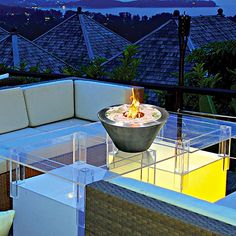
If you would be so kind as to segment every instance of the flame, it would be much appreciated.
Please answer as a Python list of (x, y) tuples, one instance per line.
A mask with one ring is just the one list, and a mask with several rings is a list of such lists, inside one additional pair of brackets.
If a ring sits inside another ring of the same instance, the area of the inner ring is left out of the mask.
[(138, 96), (136, 96), (134, 89), (133, 87), (132, 90), (132, 94), (131, 98), (132, 102), (129, 108), (127, 116), (129, 118), (135, 119), (134, 118), (138, 117), (139, 111), (140, 102), (139, 101)]

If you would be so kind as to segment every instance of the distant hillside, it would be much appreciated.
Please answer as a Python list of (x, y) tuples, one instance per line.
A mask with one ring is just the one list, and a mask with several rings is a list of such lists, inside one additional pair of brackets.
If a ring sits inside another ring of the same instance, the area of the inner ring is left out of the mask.
[(102, 8), (123, 7), (216, 7), (216, 3), (214, 1), (196, 0), (195, 1), (183, 0), (178, 1), (174, 0), (139, 0), (127, 2), (123, 2), (116, 0), (82, 0), (78, 1), (75, 1), (67, 3), (66, 4), (67, 7), (77, 7), (77, 6), (93, 8)]
[(209, 1), (203, 0), (178, 0), (180, 1), (172, 0), (138, 0), (134, 1), (124, 2), (117, 0), (75, 0), (68, 2), (69, 0), (60, 1), (52, 0), (45, 1), (45, 0), (9, 0), (0, 0), (0, 3), (3, 4), (10, 6), (19, 6), (23, 7), (36, 6), (34, 5), (41, 7), (58, 7), (62, 5), (66, 5), (68, 7), (79, 7), (77, 6), (92, 8), (102, 8), (125, 7), (214, 7), (217, 5), (216, 4), (213, 0)]

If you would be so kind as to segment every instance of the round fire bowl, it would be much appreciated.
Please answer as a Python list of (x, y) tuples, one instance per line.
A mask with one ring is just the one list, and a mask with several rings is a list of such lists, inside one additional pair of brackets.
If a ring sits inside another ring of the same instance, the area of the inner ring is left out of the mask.
[(169, 113), (163, 108), (157, 107), (158, 106), (148, 105), (160, 111), (162, 116), (155, 121), (150, 122), (138, 125), (139, 126), (133, 126), (130, 124), (125, 124), (120, 122), (116, 122), (111, 120), (106, 117), (106, 113), (111, 107), (104, 108), (98, 112), (98, 117), (104, 127), (115, 145), (119, 150), (126, 152), (134, 153), (146, 151), (150, 147), (158, 133), (169, 117)]

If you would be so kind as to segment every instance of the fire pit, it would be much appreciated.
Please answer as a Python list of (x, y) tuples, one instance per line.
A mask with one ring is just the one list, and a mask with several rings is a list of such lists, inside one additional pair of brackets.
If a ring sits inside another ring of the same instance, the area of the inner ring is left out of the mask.
[(146, 151), (150, 147), (158, 133), (162, 127), (165, 123), (169, 116), (168, 112), (164, 109), (153, 105), (145, 104), (140, 104), (136, 95), (133, 88), (132, 91), (132, 104), (114, 105), (116, 106), (108, 107), (103, 109), (98, 113), (98, 117), (117, 148), (122, 151), (127, 152), (133, 153)]

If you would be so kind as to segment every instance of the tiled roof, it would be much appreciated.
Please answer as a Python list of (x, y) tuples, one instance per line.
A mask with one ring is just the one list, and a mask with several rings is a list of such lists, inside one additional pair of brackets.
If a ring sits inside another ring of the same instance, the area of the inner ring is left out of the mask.
[[(137, 71), (138, 73), (136, 79), (138, 81), (153, 83), (170, 84), (177, 84), (178, 80), (176, 76), (173, 75), (174, 72), (178, 72), (179, 66), (179, 50), (178, 27), (178, 21), (173, 18), (151, 33), (134, 44), (138, 46), (138, 52), (136, 57), (141, 59), (141, 61)], [(191, 29), (188, 46), (186, 50), (186, 54), (189, 54), (191, 50), (192, 50), (213, 41), (223, 41), (231, 39), (236, 39), (236, 24), (227, 18), (220, 16), (204, 16), (202, 17), (193, 17), (192, 20)], [(110, 71), (120, 63), (121, 52), (120, 54), (114, 57), (104, 64), (105, 70)], [(186, 62), (185, 67), (186, 72), (191, 69), (191, 65)]]
[[(179, 49), (178, 28), (176, 22), (173, 20), (169, 20), (169, 21), (139, 41), (134, 44), (138, 46), (138, 53), (135, 57), (140, 59), (140, 64), (138, 67), (136, 80), (139, 81), (151, 83), (172, 84), (177, 84), (177, 78), (172, 74), (178, 72), (179, 58)], [(120, 60), (121, 54), (104, 64), (106, 70), (111, 71), (111, 69), (118, 65)], [(189, 52), (189, 49), (186, 50)]]
[[(43, 49), (39, 47), (30, 41), (26, 39), (19, 35), (17, 35), (17, 46), (19, 55), (19, 59), (20, 63), (26, 63), (26, 70), (29, 70), (30, 67), (38, 65), (40, 73), (49, 68), (55, 73), (59, 73), (63, 70), (62, 69), (68, 66), (66, 63), (57, 58), (53, 56)], [(12, 67), (14, 66), (14, 52), (11, 33), (6, 38), (0, 41), (0, 63), (1, 63), (7, 66)]]
[(208, 43), (217, 41), (236, 40), (236, 23), (225, 17), (219, 16), (201, 16), (197, 17), (193, 17), (192, 19), (191, 28), (191, 39), (194, 47), (197, 48), (207, 44)]
[(65, 61), (75, 67), (79, 67), (88, 63), (95, 58), (99, 57), (103, 57), (108, 59), (117, 54), (125, 48), (129, 43), (128, 41), (106, 28), (98, 23), (94, 20), (84, 14), (76, 14), (66, 20), (57, 26), (47, 32), (35, 40), (34, 42), (45, 49), (49, 51), (61, 59)]
[(0, 41), (7, 37), (9, 34), (10, 33), (0, 27)]

